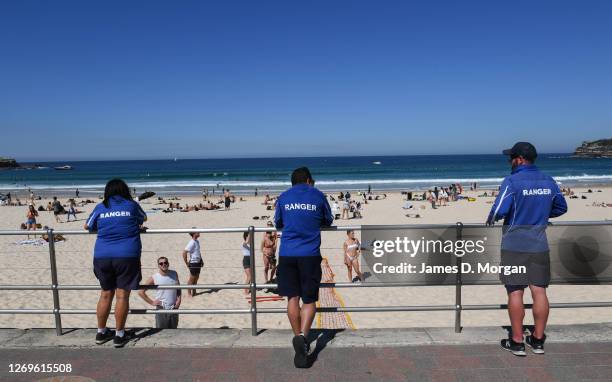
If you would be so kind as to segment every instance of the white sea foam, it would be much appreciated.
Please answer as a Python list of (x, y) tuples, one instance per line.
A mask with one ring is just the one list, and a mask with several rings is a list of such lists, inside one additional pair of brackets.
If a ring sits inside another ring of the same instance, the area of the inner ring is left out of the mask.
[[(486, 178), (430, 178), (408, 179), (355, 179), (333, 180), (317, 180), (316, 185), (327, 189), (337, 187), (351, 188), (349, 186), (363, 188), (369, 185), (390, 188), (403, 186), (432, 185), (448, 185), (452, 183), (471, 183), (476, 182), (482, 185), (499, 185), (502, 181), (503, 177), (490, 177)], [(145, 182), (135, 181), (129, 182), (129, 186), (141, 189), (198, 188), (215, 188), (218, 183), (220, 187), (233, 188), (285, 188), (290, 186), (290, 181), (229, 180), (218, 182), (209, 180), (201, 181), (151, 181)], [(612, 175), (594, 175), (584, 174), (582, 175), (571, 175), (554, 177), (555, 180), (561, 183), (607, 183), (612, 182)], [(95, 184), (32, 184), (27, 186), (33, 189), (65, 189), (96, 190), (103, 189), (106, 184), (99, 183)], [(0, 184), (0, 190), (7, 190), (22, 189), (23, 185), (9, 184)]]

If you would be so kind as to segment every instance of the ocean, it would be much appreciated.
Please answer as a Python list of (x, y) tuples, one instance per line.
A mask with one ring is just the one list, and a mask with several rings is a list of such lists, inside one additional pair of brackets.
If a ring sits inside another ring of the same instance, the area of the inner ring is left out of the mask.
[[(421, 155), (414, 156), (305, 157), (295, 158), (190, 159), (162, 160), (36, 162), (46, 168), (36, 169), (0, 170), (0, 191), (31, 189), (38, 190), (73, 191), (77, 187), (83, 194), (98, 193), (104, 188), (105, 182), (114, 177), (122, 178), (139, 191), (153, 191), (164, 194), (201, 194), (203, 189), (229, 188), (234, 194), (253, 193), (256, 188), (261, 192), (275, 193), (285, 190), (290, 184), (290, 174), (293, 169), (302, 166), (309, 166), (318, 188), (328, 191), (353, 190), (364, 190), (371, 186), (374, 191), (391, 190), (414, 190), (460, 182), (465, 186), (472, 182), (478, 182), (479, 186), (498, 186), (510, 170), (507, 157), (500, 155)], [(536, 164), (563, 185), (571, 186), (601, 184), (612, 184), (612, 159), (585, 159), (571, 158), (569, 154), (540, 154)], [(53, 167), (70, 165), (74, 170), (60, 171)], [(21, 163), (28, 166), (34, 163)]]

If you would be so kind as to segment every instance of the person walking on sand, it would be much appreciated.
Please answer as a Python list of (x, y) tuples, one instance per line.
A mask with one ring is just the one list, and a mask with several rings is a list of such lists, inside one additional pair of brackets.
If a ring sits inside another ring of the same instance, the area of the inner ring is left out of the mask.
[[(333, 219), (330, 207), (324, 194), (314, 187), (314, 181), (308, 168), (302, 167), (293, 171), (291, 178), (292, 187), (280, 195), (277, 201), (274, 220), (276, 228), (282, 231), (282, 238), (280, 244), (278, 274), (277, 279), (279, 295), (288, 297), (287, 313), (294, 335), (292, 343), (295, 352), (294, 359), (294, 366), (300, 368), (310, 367), (309, 355), (310, 345), (307, 339), (316, 311), (322, 273), (321, 266), (322, 259), (320, 250), (321, 240), (321, 227), (331, 226)], [(300, 308), (300, 298), (303, 302)]]
[[(31, 203), (28, 207), (28, 211), (26, 215), (27, 220), (26, 225), (26, 227), (28, 231), (32, 230), (36, 230), (36, 217), (38, 217), (38, 213), (34, 207)], [(29, 235), (28, 233), (28, 237), (29, 239)]]
[(224, 200), (225, 210), (230, 210), (231, 200), (230, 190), (228, 189), (226, 190), (225, 190), (223, 194), (224, 196)]
[(63, 212), (65, 212), (64, 208), (59, 200), (54, 195), (52, 204), (51, 204), (53, 211), (54, 216), (57, 223), (62, 223), (60, 216)]
[[(190, 275), (187, 284), (190, 285), (196, 285), (203, 266), (203, 259), (201, 253), (201, 249), (199, 241), (200, 234), (196, 232), (193, 232), (189, 234), (191, 238), (182, 253), (183, 259), (189, 271)], [(194, 297), (196, 294), (196, 289), (187, 289), (189, 297)]]
[[(99, 282), (102, 289), (96, 311), (98, 329), (96, 337), (96, 344), (102, 344), (112, 339), (116, 348), (122, 347), (129, 341), (130, 335), (124, 330), (129, 309), (129, 298), (131, 290), (137, 290), (142, 277), (140, 261), (142, 248), (140, 233), (143, 223), (148, 219), (139, 204), (133, 201), (127, 184), (122, 179), (112, 179), (105, 186), (103, 202), (97, 205), (88, 218), (84, 227), (91, 232), (97, 232), (97, 237), (94, 249), (93, 262), (94, 273)], [(112, 301), (116, 296), (115, 313), (116, 332), (109, 330), (106, 325), (111, 309)]]
[(74, 222), (75, 221), (77, 220), (76, 213), (76, 203), (74, 199), (70, 199), (69, 202), (69, 207), (67, 213), (67, 222), (71, 221), (70, 220), (70, 218), (71, 214), (74, 218)]
[[(277, 265), (276, 255), (277, 241), (277, 232), (265, 232), (261, 244), (261, 249), (263, 256), (264, 270), (265, 278), (265, 283), (269, 282), (275, 277)], [(273, 224), (270, 220), (267, 224), (267, 228), (274, 228)]]
[(361, 272), (358, 258), (361, 252), (359, 240), (355, 238), (355, 232), (352, 230), (347, 230), (347, 240), (343, 244), (344, 262), (347, 267), (348, 276), (349, 282), (353, 282), (352, 270), (354, 269), (359, 281), (364, 281), (363, 276)]
[(550, 281), (550, 267), (549, 248), (545, 232), (549, 219), (560, 216), (567, 212), (567, 204), (557, 184), (552, 177), (541, 172), (534, 164), (537, 154), (535, 147), (527, 142), (518, 142), (510, 149), (504, 150), (502, 154), (510, 156), (512, 171), (503, 181), (498, 195), (487, 218), (486, 225), (493, 225), (495, 221), (504, 218), (501, 247), (501, 265), (523, 267), (527, 273), (513, 273), (509, 275), (500, 274), (500, 278), (506, 289), (508, 297), (508, 311), (511, 324), (510, 338), (501, 340), (501, 347), (517, 356), (526, 356), (523, 338), (523, 320), (525, 313), (523, 302), (524, 289), (528, 286), (532, 294), (535, 330), (526, 337), (525, 341), (535, 354), (544, 354), (545, 330), (549, 313), (549, 304), (546, 291)]
[[(158, 310), (178, 310), (181, 303), (181, 289), (157, 289), (154, 300), (147, 295), (145, 289), (139, 290), (139, 296), (149, 304), (153, 306)], [(167, 257), (162, 256), (157, 259), (158, 267), (158, 272), (147, 279), (143, 285), (154, 285), (158, 286), (169, 285), (180, 285), (177, 272), (169, 269), (169, 262)], [(157, 329), (175, 329), (178, 327), (179, 317), (179, 313), (173, 314), (166, 313), (155, 315), (155, 324)]]

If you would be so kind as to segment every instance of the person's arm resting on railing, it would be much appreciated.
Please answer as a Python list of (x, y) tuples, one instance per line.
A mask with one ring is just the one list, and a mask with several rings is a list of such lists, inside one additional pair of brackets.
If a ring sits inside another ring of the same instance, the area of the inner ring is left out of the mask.
[(486, 222), (487, 225), (493, 225), (495, 221), (506, 217), (510, 212), (514, 202), (514, 191), (511, 182), (506, 178), (502, 183), (500, 188), (500, 192), (497, 197), (492, 207)]

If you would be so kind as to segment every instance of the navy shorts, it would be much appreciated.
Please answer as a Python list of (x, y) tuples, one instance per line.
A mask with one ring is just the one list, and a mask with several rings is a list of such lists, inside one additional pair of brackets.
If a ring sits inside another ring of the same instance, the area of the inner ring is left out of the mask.
[(200, 263), (189, 263), (188, 267), (189, 269), (190, 275), (195, 276), (199, 276), (201, 271), (201, 269), (203, 266), (203, 261), (198, 262)]
[(515, 273), (508, 275), (500, 274), (500, 279), (505, 286), (508, 293), (525, 289), (528, 285), (532, 285), (540, 287), (547, 288), (550, 282), (550, 261), (549, 252), (530, 253), (501, 250), (501, 265), (505, 266), (524, 267), (527, 271), (523, 273)]
[(277, 271), (277, 275), (278, 291), (279, 295), (289, 297), (300, 297), (304, 303), (313, 303), (318, 301), (320, 284), (322, 275), (321, 264), (322, 256), (280, 256)]
[(100, 284), (101, 288), (106, 291), (118, 289), (131, 290), (137, 290), (142, 279), (140, 258), (133, 258), (94, 258), (93, 264), (94, 268), (94, 273)]

